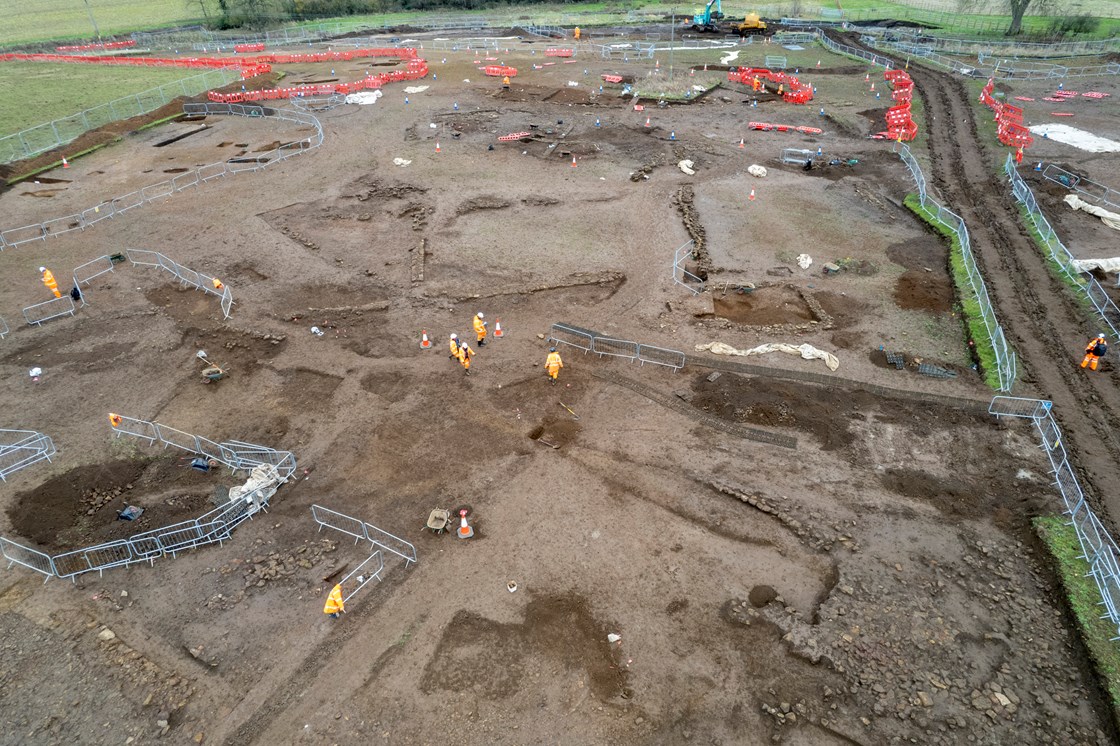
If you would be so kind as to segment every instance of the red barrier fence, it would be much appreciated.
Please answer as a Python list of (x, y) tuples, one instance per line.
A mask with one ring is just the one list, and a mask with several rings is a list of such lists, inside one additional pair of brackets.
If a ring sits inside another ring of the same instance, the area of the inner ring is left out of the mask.
[(994, 110), (997, 127), (997, 138), (1001, 144), (1022, 149), (1033, 144), (1033, 138), (1028, 128), (1022, 124), (1022, 108), (1013, 105), (998, 101), (991, 95), (994, 88), (994, 80), (990, 78), (982, 90), (979, 101)]
[(761, 84), (761, 80), (768, 80), (779, 85), (783, 99), (787, 102), (797, 104), (805, 104), (813, 99), (813, 88), (811, 84), (801, 83), (795, 76), (781, 72), (777, 72), (762, 68), (739, 68), (728, 73), (728, 81), (737, 82), (747, 85), (752, 85), (757, 91)]
[(753, 130), (770, 131), (785, 132), (794, 131), (806, 134), (811, 134), (818, 135), (823, 133), (822, 129), (813, 127), (757, 122), (752, 121), (748, 123), (748, 127)]
[(265, 47), (265, 43), (249, 43), (247, 44), (241, 44), (235, 45), (234, 49), (236, 53), (259, 52), (264, 51)]
[(211, 91), (207, 95), (210, 101), (224, 103), (238, 103), (280, 99), (303, 96), (320, 96), (334, 94), (345, 95), (364, 90), (378, 89), (387, 83), (419, 79), (427, 75), (428, 67), (425, 59), (409, 59), (405, 69), (368, 75), (363, 79), (348, 83), (337, 83), (315, 84), (254, 91), (245, 91), (223, 94)]
[(575, 50), (560, 48), (549, 48), (545, 50), (545, 56), (552, 57), (563, 57), (567, 58), (573, 56)]
[(887, 124), (887, 130), (870, 136), (874, 139), (887, 139), (901, 142), (913, 140), (917, 135), (918, 127), (911, 114), (911, 104), (914, 85), (912, 80), (905, 70), (894, 69), (885, 71), (884, 77), (892, 86), (892, 98), (899, 103), (888, 109), (885, 116)]
[(622, 82), (623, 78), (621, 75), (603, 74), (601, 77), (605, 82), (617, 84)]
[(516, 68), (507, 66), (491, 65), (485, 67), (482, 69), (485, 75), (493, 77), (515, 77), (518, 72)]
[(62, 46), (56, 47), (56, 51), (63, 52), (70, 52), (100, 50), (112, 50), (132, 47), (136, 45), (135, 39), (115, 42), (96, 43), (72, 46)]
[(411, 62), (417, 60), (417, 50), (413, 48), (371, 48), (334, 52), (324, 52), (300, 54), (270, 54), (250, 57), (187, 58), (111, 57), (99, 57), (75, 55), (9, 53), (0, 55), (0, 61), (25, 61), (168, 67), (205, 68), (239, 67), (243, 79), (271, 72), (271, 64), (287, 64), (344, 61), (374, 57), (397, 57)]

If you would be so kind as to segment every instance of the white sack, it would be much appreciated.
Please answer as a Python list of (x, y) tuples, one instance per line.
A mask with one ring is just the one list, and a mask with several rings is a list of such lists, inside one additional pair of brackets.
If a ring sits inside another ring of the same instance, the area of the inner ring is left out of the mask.
[(740, 356), (758, 355), (773, 352), (781, 352), (800, 356), (804, 359), (822, 359), (830, 370), (835, 371), (839, 366), (839, 360), (835, 355), (818, 349), (808, 344), (795, 345), (784, 343), (771, 343), (762, 345), (746, 350), (740, 350), (721, 342), (715, 342), (695, 346), (696, 351), (709, 351), (714, 354)]

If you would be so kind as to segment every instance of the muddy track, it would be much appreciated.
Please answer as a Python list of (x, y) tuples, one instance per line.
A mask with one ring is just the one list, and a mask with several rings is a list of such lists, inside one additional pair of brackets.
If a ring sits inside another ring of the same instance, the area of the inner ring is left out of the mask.
[[(1001, 172), (995, 173), (978, 134), (969, 91), (961, 81), (948, 74), (914, 67), (909, 72), (925, 105), (933, 185), (947, 207), (964, 218), (996, 312), (1019, 358), (1020, 382), (1033, 385), (1034, 393), (1015, 391), (1019, 395), (1033, 395), (1052, 400), (1083, 489), (1095, 499), (1102, 516), (1120, 515), (1120, 497), (1103, 490), (1120, 458), (1120, 444), (1109, 425), (1120, 411), (1120, 396), (1109, 373), (1093, 375), (1078, 368), (1082, 344), (1098, 330), (1092, 317), (1078, 306), (1064, 286), (1051, 275), (1039, 249), (1020, 221), (1019, 209)], [(856, 37), (844, 37), (844, 43), (862, 47)]]

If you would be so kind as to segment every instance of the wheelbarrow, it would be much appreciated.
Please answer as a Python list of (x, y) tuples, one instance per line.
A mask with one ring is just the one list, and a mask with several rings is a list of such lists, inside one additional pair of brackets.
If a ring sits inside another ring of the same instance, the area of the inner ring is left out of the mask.
[(450, 530), (451, 523), (451, 514), (449, 510), (436, 508), (432, 510), (427, 520), (426, 527), (434, 533), (438, 535)]
[(228, 375), (226, 370), (207, 359), (207, 353), (203, 350), (197, 350), (196, 357), (208, 366), (201, 372), (201, 379), (202, 383), (207, 384), (220, 380)]

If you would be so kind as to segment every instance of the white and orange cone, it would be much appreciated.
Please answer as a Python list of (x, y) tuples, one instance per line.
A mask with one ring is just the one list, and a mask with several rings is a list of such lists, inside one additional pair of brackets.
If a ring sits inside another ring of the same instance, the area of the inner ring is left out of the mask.
[(741, 149), (744, 149), (745, 147), (744, 139), (742, 137), (741, 139), (738, 147)]
[(431, 349), (431, 342), (428, 337), (426, 330), (422, 330), (422, 338), (420, 344), (421, 349)]
[(467, 539), (473, 537), (474, 533), (473, 529), (467, 522), (467, 509), (463, 509), (459, 512), (461, 521), (459, 529), (457, 531), (457, 537), (461, 539)]
[(756, 199), (755, 190), (752, 188), (749, 194), (748, 199), (749, 201), (753, 201)]
[(435, 152), (440, 154), (441, 150), (440, 145), (438, 141), (437, 140), (435, 147)]
[(572, 169), (573, 168), (577, 168), (577, 163), (576, 158), (573, 154), (571, 164)]
[(504, 333), (501, 327), (500, 320), (501, 319), (497, 319), (495, 324), (494, 335), (495, 338), (500, 338), (504, 336)]
[(647, 115), (647, 119), (644, 126), (647, 128), (651, 127), (651, 119)]
[(64, 156), (62, 159), (62, 164), (64, 169), (68, 169), (70, 166), (67, 159)]

